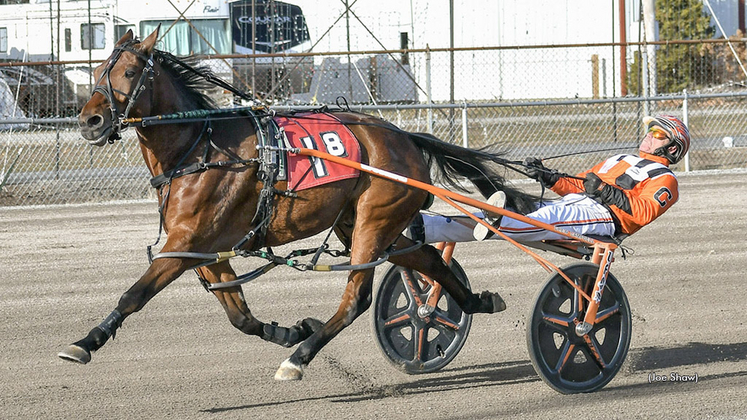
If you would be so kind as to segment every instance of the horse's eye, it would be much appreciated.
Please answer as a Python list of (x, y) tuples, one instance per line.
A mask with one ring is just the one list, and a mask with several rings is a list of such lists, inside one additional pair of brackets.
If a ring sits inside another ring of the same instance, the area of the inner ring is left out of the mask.
[(134, 78), (136, 71), (131, 69), (129, 69), (125, 71), (125, 77), (130, 78)]

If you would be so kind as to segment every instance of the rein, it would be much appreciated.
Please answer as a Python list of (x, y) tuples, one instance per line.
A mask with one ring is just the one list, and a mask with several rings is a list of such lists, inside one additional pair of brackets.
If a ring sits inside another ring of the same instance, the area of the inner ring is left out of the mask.
[(599, 149), (590, 150), (586, 151), (574, 152), (556, 155), (544, 158), (541, 160), (550, 160), (564, 157), (580, 155), (609, 151), (628, 150), (636, 146), (625, 146), (623, 147), (619, 147)]
[(163, 54), (162, 57), (177, 64), (187, 70), (195, 74), (200, 76), (210, 83), (229, 91), (245, 100), (254, 101), (254, 98), (249, 95), (210, 73), (205, 72), (193, 67), (185, 62), (170, 54)]
[[(555, 159), (563, 157), (575, 156), (606, 151), (611, 151), (628, 150), (635, 146), (626, 146), (624, 147), (618, 147), (592, 150), (568, 153), (552, 156), (541, 159), (543, 161)], [(541, 168), (535, 168), (542, 172), (552, 175), (556, 175), (565, 178), (569, 178), (583, 181), (587, 180), (585, 178), (572, 175), (566, 173), (560, 172), (555, 169)], [(513, 161), (509, 163), (527, 168), (529, 166), (521, 162), (517, 161)], [(529, 175), (525, 172), (507, 165), (505, 165), (509, 168), (526, 176)], [(541, 197), (545, 196), (544, 195), (546, 185), (539, 179), (542, 188)]]

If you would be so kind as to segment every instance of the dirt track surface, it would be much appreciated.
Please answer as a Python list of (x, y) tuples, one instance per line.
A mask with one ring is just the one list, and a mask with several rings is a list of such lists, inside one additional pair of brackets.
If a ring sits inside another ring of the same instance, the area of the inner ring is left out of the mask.
[[(747, 291), (746, 282), (747, 172), (680, 175), (681, 200), (667, 214), (625, 242), (636, 254), (616, 261), (611, 269), (628, 294), (633, 316), (633, 337), (627, 362), (609, 385), (594, 394), (560, 395), (544, 384), (533, 370), (526, 347), (525, 323), (536, 293), (549, 275), (533, 260), (504, 242), (459, 244), (456, 254), (476, 291), (488, 289), (503, 293), (509, 310), (496, 315), (475, 315), (467, 344), (452, 363), (437, 373), (409, 377), (390, 366), (375, 344), (369, 311), (331, 342), (308, 367), (302, 382), (284, 383), (272, 380), (276, 368), (293, 351), (242, 334), (231, 326), (216, 299), (201, 287), (193, 273), (186, 273), (125, 322), (115, 338), (94, 354), (92, 362), (85, 366), (59, 360), (56, 353), (83, 336), (113, 310), (120, 296), (148, 267), (144, 248), (156, 238), (158, 220), (154, 203), (27, 208), (0, 208), (0, 338), (0, 417), (11, 419), (81, 418), (125, 418), (129, 419), (334, 418), (570, 418), (574, 416), (625, 418), (747, 418)], [(244, 287), (251, 310), (259, 319), (289, 325), (309, 315), (326, 320), (337, 309), (346, 279), (344, 274), (303, 273), (280, 268)], [(698, 382), (648, 382), (651, 374), (668, 377), (673, 374), (697, 375)], [(258, 261), (238, 261), (237, 271), (246, 272)], [(576, 260), (549, 255), (555, 264), (568, 264)]]

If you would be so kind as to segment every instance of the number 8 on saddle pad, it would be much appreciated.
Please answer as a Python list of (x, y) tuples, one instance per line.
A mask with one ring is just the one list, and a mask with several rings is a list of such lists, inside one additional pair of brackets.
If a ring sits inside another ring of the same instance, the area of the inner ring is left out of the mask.
[[(351, 131), (340, 120), (328, 113), (301, 113), (293, 117), (277, 116), (273, 120), (284, 130), (288, 144), (292, 148), (304, 148), (317, 150), (357, 162), (361, 160), (360, 145)], [(289, 188), (298, 191), (345, 179), (359, 177), (359, 171), (355, 169), (313, 157), (289, 154), (287, 164)]]

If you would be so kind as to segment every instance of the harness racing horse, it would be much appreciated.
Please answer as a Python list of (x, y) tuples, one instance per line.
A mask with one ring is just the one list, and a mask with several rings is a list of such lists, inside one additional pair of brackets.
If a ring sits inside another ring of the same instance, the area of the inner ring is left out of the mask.
[[(128, 316), (143, 308), (146, 303), (180, 275), (204, 262), (189, 253), (216, 253), (241, 243), (242, 249), (251, 250), (280, 245), (312, 236), (331, 228), (349, 251), (352, 268), (338, 310), (325, 324), (309, 317), (288, 328), (262, 322), (252, 316), (239, 285), (211, 290), (225, 310), (232, 325), (243, 332), (286, 347), (300, 344), (290, 357), (282, 363), (275, 377), (281, 380), (302, 379), (303, 369), (327, 343), (371, 305), (374, 270), (364, 265), (377, 260), (390, 246), (402, 250), (416, 243), (401, 234), (427, 200), (427, 192), (363, 173), (356, 178), (346, 179), (289, 194), (271, 194), (272, 204), (264, 235), (244, 235), (264, 222), (256, 217), (265, 191), (258, 169), (261, 163), (256, 120), (247, 116), (232, 119), (206, 118), (172, 124), (139, 126), (136, 130), (144, 161), (153, 177), (167, 180), (158, 190), (162, 227), (169, 234), (161, 253), (170, 257), (154, 259), (144, 274), (122, 295), (115, 309), (83, 338), (60, 352), (59, 357), (84, 364), (90, 362), (92, 352), (102, 347)], [(125, 119), (217, 108), (205, 93), (205, 74), (167, 53), (155, 49), (158, 28), (140, 43), (129, 30), (117, 43), (110, 58), (95, 69), (96, 88), (78, 117), (82, 136), (92, 145), (101, 146), (118, 138)], [(508, 204), (522, 212), (531, 209), (533, 198), (505, 185), (493, 164), (498, 155), (451, 145), (426, 134), (407, 133), (380, 119), (354, 112), (337, 112), (333, 115), (351, 130), (360, 143), (362, 163), (424, 182), (431, 182), (431, 166), (441, 182), (456, 186), (462, 176), (468, 178), (486, 197), (499, 189), (506, 191)], [(425, 244), (411, 252), (390, 257), (392, 263), (419, 271), (440, 283), (465, 313), (494, 313), (505, 309), (505, 304), (497, 293), (473, 294), (450, 270), (434, 247)], [(232, 281), (238, 278), (226, 259), (195, 268), (206, 285)], [(287, 189), (287, 181), (277, 181), (273, 192)], [(202, 169), (190, 172), (183, 169), (202, 161)]]

